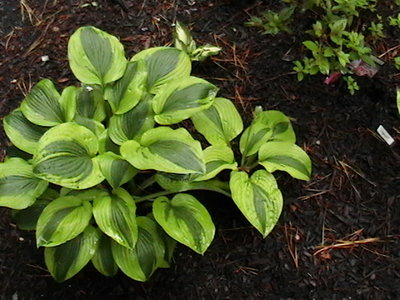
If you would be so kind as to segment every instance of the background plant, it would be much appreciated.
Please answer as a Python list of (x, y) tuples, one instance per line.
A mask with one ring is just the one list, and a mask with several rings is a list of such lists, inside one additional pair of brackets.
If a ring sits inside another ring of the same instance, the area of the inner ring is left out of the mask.
[[(280, 16), (285, 11), (290, 11), (286, 18), (280, 17), (285, 20), (285, 24), (293, 23), (294, 17), (303, 20), (308, 16), (312, 16), (314, 22), (307, 32), (311, 37), (301, 43), (307, 49), (309, 54), (301, 60), (294, 61), (294, 67), (299, 81), (303, 80), (306, 75), (314, 75), (319, 73), (337, 78), (336, 73), (344, 75), (373, 76), (377, 70), (376, 66), (382, 62), (375, 57), (371, 45), (377, 40), (385, 38), (385, 25), (397, 26), (398, 17), (391, 17), (385, 21), (377, 12), (377, 0), (311, 0), (307, 1), (285, 0), (287, 7), (277, 14), (270, 11), (265, 12), (261, 18), (252, 17), (246, 25), (264, 28), (264, 33), (275, 34), (281, 31), (292, 32), (288, 26), (275, 26), (275, 30), (266, 30), (265, 27), (271, 27), (272, 22), (270, 17), (264, 17), (273, 15)], [(353, 77), (346, 79), (350, 93), (355, 93), (357, 83)], [(361, 70), (352, 64), (361, 62), (368, 71)], [(330, 77), (326, 82), (331, 83), (332, 81)]]
[[(45, 79), (36, 84), (22, 102), (20, 106), (4, 119), (4, 129), (13, 146), (8, 149), (6, 161), (0, 164), (0, 205), (11, 208), (17, 225), (22, 229), (36, 230), (37, 247), (44, 247), (45, 262), (52, 276), (58, 281), (69, 279), (91, 261), (95, 268), (104, 275), (112, 276), (120, 269), (132, 279), (146, 281), (157, 268), (168, 267), (177, 241), (200, 253), (204, 253), (213, 240), (215, 227), (207, 210), (189, 191), (194, 190), (214, 191), (231, 197), (246, 218), (265, 238), (277, 222), (282, 209), (282, 196), (272, 173), (277, 170), (285, 171), (295, 178), (308, 180), (311, 170), (311, 162), (306, 153), (295, 144), (295, 134), (288, 118), (282, 112), (257, 110), (253, 121), (243, 133), (243, 123), (232, 101), (217, 96), (217, 87), (205, 80), (191, 76), (191, 59), (185, 52), (175, 48), (157, 47), (141, 51), (127, 61), (122, 45), (117, 38), (94, 27), (81, 27), (71, 36), (68, 46), (68, 56), (71, 69), (81, 83), (80, 87), (68, 86), (60, 94), (51, 80)], [(195, 128), (205, 139), (197, 141), (180, 122), (189, 118)], [(236, 162), (232, 141), (241, 134), (237, 156), (241, 156), (240, 164)], [(228, 182), (215, 177), (224, 169), (231, 174)]]

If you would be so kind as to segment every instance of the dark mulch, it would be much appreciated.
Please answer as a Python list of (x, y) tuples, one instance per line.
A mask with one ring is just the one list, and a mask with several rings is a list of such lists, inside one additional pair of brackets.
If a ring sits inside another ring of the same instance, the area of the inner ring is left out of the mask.
[[(290, 50), (298, 57), (301, 41), (287, 35), (273, 37), (260, 35), (256, 30), (242, 26), (251, 14), (255, 14), (268, 7), (261, 3), (219, 1), (139, 0), (125, 1), (129, 13), (117, 1), (98, 0), (98, 7), (79, 7), (91, 1), (26, 0), (23, 22), (18, 1), (0, 1), (1, 20), (0, 25), (0, 115), (4, 116), (18, 105), (29, 88), (41, 78), (52, 78), (62, 87), (76, 82), (68, 67), (66, 52), (67, 38), (81, 25), (93, 25), (120, 37), (130, 55), (150, 46), (163, 45), (171, 41), (171, 24), (177, 19), (190, 24), (197, 41), (219, 44), (224, 50), (220, 55), (193, 67), (196, 75), (207, 79), (221, 87), (220, 94), (233, 100), (249, 122), (252, 109), (257, 105), (282, 111), (292, 117), (299, 143), (311, 156), (314, 167), (313, 178), (308, 182), (298, 182), (283, 174), (278, 179), (285, 198), (284, 211), (274, 231), (265, 239), (252, 229), (228, 199), (206, 196), (204, 202), (211, 212), (218, 229), (215, 240), (203, 257), (181, 246), (176, 250), (174, 265), (170, 269), (158, 270), (147, 283), (137, 283), (120, 273), (114, 278), (102, 277), (90, 266), (66, 283), (56, 283), (45, 270), (42, 249), (36, 249), (33, 233), (16, 230), (8, 209), (0, 209), (0, 299), (100, 299), (104, 298), (151, 299), (400, 299), (400, 119), (395, 104), (396, 70), (387, 63), (374, 79), (361, 79), (361, 92), (351, 97), (341, 83), (332, 87), (324, 86), (322, 77), (317, 76), (298, 83), (291, 70), (292, 64), (281, 59)], [(396, 138), (396, 145), (390, 148), (376, 135), (376, 128), (381, 124)], [(400, 36), (394, 31), (376, 48), (382, 53), (399, 44)], [(381, 58), (387, 61), (396, 53), (390, 51)], [(42, 55), (49, 55), (49, 62), (41, 62)], [(1, 144), (4, 152), (5, 138), (2, 132)], [(30, 7), (33, 13), (30, 21), (27, 12)]]

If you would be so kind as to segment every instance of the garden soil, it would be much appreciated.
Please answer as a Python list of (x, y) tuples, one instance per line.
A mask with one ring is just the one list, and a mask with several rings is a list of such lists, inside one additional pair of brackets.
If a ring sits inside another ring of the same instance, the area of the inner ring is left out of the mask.
[[(390, 28), (386, 40), (374, 43), (375, 52), (385, 63), (374, 78), (358, 78), (361, 88), (354, 96), (349, 95), (343, 82), (327, 87), (322, 76), (312, 76), (299, 83), (292, 70), (293, 60), (301, 58), (304, 53), (301, 43), (310, 20), (307, 16), (296, 20), (295, 34), (263, 35), (256, 29), (243, 26), (251, 15), (257, 15), (267, 8), (278, 8), (280, 1), (253, 1), (140, 0), (122, 1), (100, 0), (96, 1), (72, 0), (1, 0), (0, 5), (0, 115), (4, 117), (19, 104), (31, 87), (42, 78), (52, 78), (60, 88), (78, 83), (67, 66), (67, 39), (79, 26), (93, 25), (119, 37), (130, 56), (147, 47), (171, 44), (172, 25), (177, 19), (189, 25), (197, 42), (218, 45), (223, 49), (219, 55), (193, 66), (193, 74), (206, 79), (220, 87), (220, 95), (232, 99), (248, 124), (255, 106), (282, 111), (291, 118), (301, 147), (310, 155), (313, 163), (313, 177), (307, 182), (297, 181), (284, 174), (278, 174), (278, 181), (284, 196), (284, 208), (279, 223), (265, 240), (241, 215), (230, 199), (213, 194), (199, 195), (211, 214), (217, 228), (215, 239), (206, 253), (201, 256), (182, 246), (177, 247), (171, 268), (157, 270), (148, 283), (135, 282), (120, 272), (113, 279), (102, 276), (92, 266), (88, 266), (72, 279), (62, 283), (55, 282), (45, 268), (42, 249), (36, 249), (34, 233), (17, 230), (9, 209), (0, 209), (0, 299), (280, 299), (400, 299), (400, 116), (395, 105), (395, 90), (400, 78), (391, 61), (396, 56), (400, 43), (400, 32)], [(395, 138), (395, 144), (390, 147), (379, 136), (376, 130), (380, 124)], [(3, 158), (7, 143), (6, 136), (1, 132), (1, 149)], [(382, 15), (393, 13), (381, 0)]]

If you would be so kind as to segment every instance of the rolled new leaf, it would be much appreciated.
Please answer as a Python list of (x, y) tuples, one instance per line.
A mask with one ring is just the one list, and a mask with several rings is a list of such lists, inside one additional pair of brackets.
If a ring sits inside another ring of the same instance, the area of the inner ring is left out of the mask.
[(167, 234), (179, 242), (187, 246), (199, 254), (203, 254), (207, 249), (213, 240), (215, 232), (215, 227), (209, 214), (205, 207), (194, 197), (188, 194), (181, 193), (174, 196), (172, 200), (170, 200), (166, 197), (159, 197), (153, 204), (153, 214), (158, 224), (160, 224)]
[(72, 91), (76, 88), (72, 87), (65, 89), (61, 97), (51, 81), (47, 79), (43, 79), (34, 86), (22, 102), (20, 108), (25, 117), (31, 122), (37, 125), (50, 127), (72, 120), (75, 110), (75, 99)]
[(107, 86), (105, 90), (105, 98), (109, 103), (114, 114), (122, 114), (127, 112), (130, 110), (139, 102), (146, 91), (146, 86), (147, 74), (144, 62), (141, 60), (133, 62), (129, 62), (123, 77), (116, 82), (112, 85)]
[(156, 223), (151, 219), (147, 217), (137, 217), (138, 229), (138, 239), (134, 249), (130, 249), (115, 242), (112, 243), (112, 253), (115, 261), (119, 268), (128, 276), (133, 279), (140, 281), (146, 281), (158, 267), (163, 267), (167, 263), (164, 261), (165, 253), (165, 245), (163, 240), (159, 233)]
[(175, 48), (169, 47), (154, 47), (140, 52), (133, 56), (131, 61), (136, 61), (143, 60), (146, 66), (147, 74), (147, 89), (150, 93), (154, 94), (158, 93), (163, 85), (172, 80), (177, 81), (189, 76), (191, 71), (191, 61), (189, 57), (185, 52)]
[(37, 177), (33, 172), (32, 166), (27, 162), (20, 158), (11, 158), (0, 164), (0, 206), (3, 206), (15, 209), (24, 209), (32, 205), (41, 194), (47, 189), (48, 184), (49, 183)]
[(225, 143), (227, 144), (237, 136), (238, 136), (243, 129), (243, 123), (239, 114), (232, 101), (224, 98), (215, 98), (215, 100), (211, 107), (206, 110), (197, 113), (191, 117), (196, 130), (200, 132), (207, 140), (211, 145)]
[(44, 252), (46, 266), (55, 280), (61, 282), (66, 280), (72, 277), (80, 271), (91, 259), (96, 251), (98, 242), (100, 236), (100, 232), (91, 226), (88, 226), (81, 234), (66, 243), (59, 246), (46, 248)]
[(155, 121), (159, 124), (165, 125), (174, 124), (186, 119), (198, 112), (209, 108), (212, 104), (215, 98), (218, 88), (207, 81), (194, 77), (188, 77), (180, 80), (177, 80), (169, 84), (154, 97), (152, 101), (152, 107), (155, 114)]
[(267, 171), (271, 173), (277, 170), (285, 171), (295, 178), (302, 180), (309, 180), (311, 173), (311, 161), (308, 155), (298, 146), (294, 144), (287, 142), (269, 142), (262, 145), (259, 152), (259, 163), (264, 166)]
[(48, 128), (31, 123), (23, 114), (20, 109), (16, 109), (10, 114), (4, 118), (3, 126), (6, 133), (11, 142), (18, 148), (28, 153), (33, 154), (35, 153), (37, 147), (37, 143), (41, 136), (45, 133)]
[(270, 110), (258, 113), (250, 126), (245, 130), (240, 139), (240, 151), (245, 156), (250, 156), (258, 152), (262, 144), (268, 141), (284, 141), (286, 142), (295, 143), (296, 139), (292, 126), (288, 117), (279, 111)]
[(128, 192), (121, 188), (114, 190), (112, 195), (95, 198), (93, 206), (93, 214), (97, 224), (101, 230), (115, 241), (123, 246), (131, 249), (135, 246), (138, 236), (138, 232), (136, 218), (136, 206), (134, 201)]
[(92, 216), (92, 207), (90, 202), (81, 199), (76, 196), (64, 196), (53, 201), (48, 205), (46, 207), (41, 214), (37, 222), (36, 235), (36, 239), (37, 247), (53, 247), (64, 243), (74, 238), (82, 232), (88, 225)]
[(202, 181), (210, 179), (215, 177), (219, 173), (223, 170), (228, 169), (234, 170), (233, 169), (237, 168), (237, 164), (235, 160), (233, 152), (231, 148), (223, 144), (216, 145), (210, 146), (203, 151), (204, 153), (205, 162), (206, 166), (206, 170), (205, 174), (195, 178), (194, 181)]
[(102, 274), (106, 276), (113, 276), (118, 272), (118, 267), (113, 257), (111, 247), (112, 243), (112, 239), (106, 235), (102, 234), (98, 243), (98, 246), (95, 253), (91, 260), (95, 268)]
[(125, 71), (127, 62), (125, 55), (123, 46), (116, 37), (109, 34), (101, 30), (91, 26), (85, 26), (78, 29), (70, 38), (68, 45), (68, 58), (71, 69), (75, 76), (82, 82), (88, 84), (94, 84), (103, 85), (117, 80), (122, 77)]
[(139, 142), (133, 140), (123, 143), (120, 150), (123, 157), (136, 168), (141, 170), (152, 169), (165, 172), (181, 174), (199, 173), (202, 174), (205, 172), (205, 165), (200, 143), (192, 138), (189, 132), (185, 128), (180, 128), (175, 130), (167, 127), (158, 127), (144, 132)]
[(240, 171), (235, 171), (231, 172), (230, 185), (233, 200), (239, 209), (249, 222), (265, 237), (267, 236), (276, 224), (281, 213), (283, 204), (282, 195), (278, 187), (275, 179), (273, 175), (264, 170), (258, 170), (249, 177), (247, 173)]
[(85, 127), (71, 122), (58, 125), (48, 130), (40, 139), (38, 143), (38, 148), (33, 160), (34, 172), (38, 177), (62, 186), (75, 189), (85, 189), (96, 185), (105, 179), (101, 173), (96, 156), (99, 146), (98, 139), (94, 133)]
[(109, 137), (115, 144), (120, 145), (124, 142), (130, 140), (134, 139), (138, 139), (144, 132), (154, 127), (154, 114), (151, 108), (150, 104), (151, 98), (147, 97), (140, 101), (137, 105), (127, 112), (122, 114), (113, 115), (110, 119), (108, 130)]
[(115, 189), (119, 187), (125, 183), (131, 180), (139, 171), (135, 168), (120, 156), (112, 152), (107, 152), (102, 154), (98, 157), (98, 161), (102, 172), (104, 176), (110, 185)]

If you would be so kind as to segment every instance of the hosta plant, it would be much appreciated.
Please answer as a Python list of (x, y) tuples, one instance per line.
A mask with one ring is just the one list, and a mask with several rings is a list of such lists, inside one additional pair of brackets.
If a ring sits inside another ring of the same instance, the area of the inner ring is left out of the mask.
[[(310, 179), (311, 163), (306, 153), (295, 144), (295, 135), (289, 119), (280, 111), (257, 111), (254, 120), (244, 132), (241, 117), (231, 101), (217, 96), (218, 87), (205, 80), (191, 76), (191, 60), (185, 52), (176, 48), (158, 47), (147, 49), (127, 60), (122, 45), (117, 38), (94, 27), (81, 27), (71, 36), (68, 46), (68, 56), (71, 69), (82, 85), (66, 87), (61, 93), (49, 79), (42, 80), (35, 85), (16, 110), (3, 119), (4, 129), (12, 144), (8, 150), (6, 159), (0, 166), (0, 205), (13, 209), (14, 220), (21, 229), (36, 230), (37, 247), (44, 247), (45, 262), (52, 276), (58, 281), (69, 279), (90, 262), (104, 275), (111, 276), (120, 270), (135, 280), (146, 281), (157, 268), (168, 267), (177, 241), (202, 255), (213, 241), (215, 226), (206, 208), (189, 192), (193, 190), (213, 191), (231, 197), (245, 217), (265, 238), (278, 221), (282, 208), (282, 196), (273, 173), (278, 170), (302, 180)], [(216, 178), (224, 170), (226, 181)], [(235, 144), (239, 144), (239, 151), (232, 149)], [(238, 143), (232, 141), (242, 133)], [(241, 155), (240, 164), (235, 160)]]

